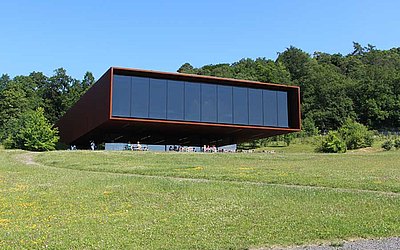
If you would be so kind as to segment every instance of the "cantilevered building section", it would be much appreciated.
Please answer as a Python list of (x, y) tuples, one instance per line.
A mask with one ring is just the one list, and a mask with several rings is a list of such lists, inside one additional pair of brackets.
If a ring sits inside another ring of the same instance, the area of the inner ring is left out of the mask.
[(238, 143), (266, 137), (300, 131), (300, 92), (299, 87), (223, 78), (175, 73), (170, 73), (142, 70), (111, 67), (60, 120), (57, 124), (60, 132), (61, 141), (67, 144), (86, 145), (92, 140), (98, 142), (139, 142), (147, 144), (200, 146), (206, 144), (219, 146)]

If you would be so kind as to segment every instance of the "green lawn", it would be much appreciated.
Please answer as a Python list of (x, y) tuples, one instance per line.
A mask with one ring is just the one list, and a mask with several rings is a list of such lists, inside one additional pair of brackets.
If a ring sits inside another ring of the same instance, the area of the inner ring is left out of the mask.
[[(400, 152), (353, 153), (334, 155), (308, 153), (244, 154), (225, 154), (125, 152), (56, 151), (31, 155), (27, 152), (0, 150), (0, 249), (31, 248), (72, 249), (121, 249), (235, 249), (338, 241), (353, 238), (373, 238), (400, 235)], [(27, 164), (22, 161), (30, 161), (30, 156), (41, 165)], [(363, 190), (377, 190), (382, 192), (371, 192)]]
[(189, 153), (174, 153), (134, 152), (128, 151), (122, 152), (58, 151), (38, 155), (36, 159), (47, 166), (101, 172), (126, 173), (157, 176), (167, 176), (216, 180), (249, 181), (253, 182), (291, 184), (300, 185), (345, 188), (400, 192), (400, 152), (393, 151), (372, 153), (354, 152), (346, 154), (296, 153), (281, 153), (270, 154), (264, 153), (242, 154), (211, 154)]

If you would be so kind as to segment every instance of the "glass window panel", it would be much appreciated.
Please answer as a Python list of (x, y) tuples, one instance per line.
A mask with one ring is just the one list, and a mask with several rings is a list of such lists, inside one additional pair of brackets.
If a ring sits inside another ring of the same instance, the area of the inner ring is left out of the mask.
[(249, 88), (249, 124), (252, 125), (263, 125), (263, 105), (262, 90), (260, 89), (253, 89)]
[(167, 118), (173, 120), (183, 120), (184, 118), (184, 82), (176, 81), (170, 81), (169, 79), (168, 84), (168, 96), (167, 101), (168, 99), (167, 108)]
[(217, 86), (213, 84), (201, 84), (201, 121), (208, 122), (216, 122), (217, 120)]
[(200, 121), (200, 85), (199, 83), (195, 83), (185, 82), (185, 120), (190, 121)]
[(131, 117), (144, 118), (148, 118), (149, 116), (149, 78), (136, 77), (132, 77), (132, 87), (131, 94), (132, 92), (131, 105)]
[(112, 106), (112, 115), (114, 116), (129, 117), (130, 115), (130, 101), (131, 77), (127, 76), (114, 75), (113, 81)]
[(233, 99), (232, 94), (232, 88), (231, 86), (227, 86), (219, 85), (218, 88), (218, 122), (221, 123), (233, 123), (233, 108), (232, 103)]
[(235, 124), (248, 124), (248, 89), (246, 88), (237, 87), (233, 87), (233, 119)]
[(278, 126), (277, 115), (277, 95), (276, 91), (268, 90), (263, 90), (263, 96), (264, 116), (264, 125), (267, 126)]
[(150, 79), (150, 99), (149, 114), (149, 118), (162, 119), (166, 119), (166, 115), (167, 95), (167, 80), (159, 79)]
[(288, 127), (288, 109), (287, 96), (287, 92), (281, 91), (277, 91), (277, 95), (278, 111), (278, 126), (281, 127)]

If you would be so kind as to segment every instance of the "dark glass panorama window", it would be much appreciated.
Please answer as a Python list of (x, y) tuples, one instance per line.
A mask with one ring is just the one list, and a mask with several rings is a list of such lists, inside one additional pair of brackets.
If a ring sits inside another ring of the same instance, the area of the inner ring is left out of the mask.
[(201, 121), (208, 122), (217, 122), (217, 86), (213, 84), (201, 84)]
[(132, 117), (143, 118), (148, 118), (149, 116), (149, 98), (150, 94), (149, 85), (149, 79), (147, 78), (136, 77), (132, 77), (131, 98), (131, 112), (130, 116)]
[(247, 125), (248, 123), (248, 116), (249, 112), (248, 107), (248, 90), (247, 88), (237, 87), (233, 87), (233, 123), (236, 124), (243, 124)]
[(248, 91), (249, 91), (248, 95), (249, 101), (249, 124), (254, 125), (263, 125), (263, 99), (262, 90), (260, 89), (253, 89), (249, 88)]
[(112, 103), (112, 115), (115, 116), (129, 117), (130, 115), (130, 100), (131, 94), (130, 96), (131, 86), (131, 77), (127, 76), (122, 76), (116, 75), (113, 80)]
[(190, 121), (200, 121), (200, 84), (196, 83), (185, 82), (185, 120)]
[(288, 118), (288, 107), (287, 92), (281, 91), (229, 86), (207, 83), (188, 82), (140, 77), (135, 77), (115, 75), (113, 80), (112, 109), (112, 115), (118, 117), (125, 117), (159, 119), (192, 121), (261, 126), (288, 127), (289, 123)]
[(231, 86), (226, 86), (220, 85), (217, 87), (218, 91), (218, 108), (217, 106), (218, 112), (218, 122), (221, 123), (233, 123), (233, 91)]
[(264, 126), (272, 126), (276, 127), (278, 125), (277, 116), (277, 98), (276, 91), (268, 90), (263, 90), (263, 106), (264, 120), (263, 122)]
[(168, 84), (167, 105), (167, 119), (176, 120), (184, 120), (184, 82), (168, 80)]
[(278, 116), (278, 127), (288, 127), (288, 115), (287, 96), (287, 92), (281, 91), (277, 91), (277, 102), (278, 112), (277, 110)]
[(167, 80), (159, 79), (150, 79), (150, 97), (149, 114), (149, 118), (162, 119), (166, 119), (167, 96)]

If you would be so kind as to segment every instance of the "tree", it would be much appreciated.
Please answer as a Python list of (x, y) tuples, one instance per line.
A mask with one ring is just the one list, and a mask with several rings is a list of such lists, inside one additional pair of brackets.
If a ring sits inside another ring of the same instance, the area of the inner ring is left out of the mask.
[(43, 106), (45, 111), (46, 117), (51, 123), (55, 123), (68, 109), (73, 103), (74, 99), (71, 93), (71, 89), (72, 85), (77, 84), (77, 80), (67, 75), (66, 70), (62, 68), (59, 68), (54, 71), (54, 75), (49, 78), (45, 85), (41, 86), (40, 90), (42, 98), (44, 102)]
[(184, 64), (176, 71), (180, 73), (195, 74), (197, 73), (197, 69), (195, 69), (190, 63), (186, 63)]
[(13, 127), (14, 126), (10, 126), (10, 121), (19, 119), (22, 115), (30, 109), (30, 102), (25, 91), (21, 87), (21, 86), (14, 82), (10, 82), (4, 89), (0, 91), (0, 141), (6, 138)]
[(44, 108), (39, 108), (34, 111), (30, 111), (23, 115), (19, 121), (13, 121), (14, 124), (18, 125), (19, 130), (14, 130), (14, 133), (8, 136), (5, 142), (5, 146), (8, 148), (18, 148), (26, 150), (37, 151), (43, 151), (54, 150), (59, 138), (58, 135), (58, 130), (51, 125), (47, 120), (44, 115)]
[(81, 83), (82, 89), (82, 93), (86, 92), (95, 82), (95, 79), (92, 73), (88, 71), (85, 74)]
[(3, 73), (0, 77), (0, 91), (2, 91), (7, 85), (11, 80), (9, 76), (10, 75), (4, 74)]
[(284, 52), (280, 53), (278, 53), (278, 56), (277, 61), (282, 63), (287, 69), (289, 72), (291, 76), (292, 80), (297, 80), (304, 76), (307, 64), (311, 59), (310, 55), (300, 49), (297, 48), (293, 46), (288, 47)]
[(335, 130), (341, 126), (348, 117), (354, 118), (356, 115), (353, 109), (353, 100), (348, 96), (347, 87), (352, 84), (352, 81), (339, 73), (334, 65), (319, 64), (314, 60), (307, 65), (305, 75), (300, 79), (301, 83), (301, 91), (303, 92), (302, 105), (303, 117), (311, 118), (315, 123), (315, 125), (323, 131), (326, 130)]
[(302, 133), (306, 136), (310, 137), (313, 136), (318, 135), (318, 129), (315, 125), (315, 122), (310, 117), (306, 117), (306, 118), (302, 120)]

